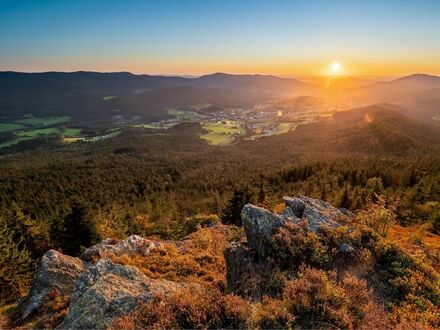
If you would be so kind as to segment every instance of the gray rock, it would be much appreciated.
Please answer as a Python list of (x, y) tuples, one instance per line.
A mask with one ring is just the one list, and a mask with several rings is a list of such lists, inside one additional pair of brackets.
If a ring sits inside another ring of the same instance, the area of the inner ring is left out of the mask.
[(329, 203), (321, 200), (314, 199), (298, 194), (298, 196), (293, 198), (289, 197), (283, 197), (285, 204), (297, 218), (306, 219), (308, 223), (309, 230), (314, 231), (325, 225), (332, 227), (336, 227), (340, 226), (339, 220), (345, 217), (352, 217), (353, 215), (351, 212), (345, 209), (341, 209), (334, 207)]
[(50, 250), (44, 254), (39, 263), (38, 271), (29, 294), (25, 300), (20, 303), (17, 309), (17, 315), (16, 322), (20, 323), (24, 321), (31, 315), (39, 310), (42, 306), (49, 292), (56, 289), (63, 295), (70, 295), (73, 291), (76, 281), (80, 276), (84, 269), (84, 262), (78, 258), (68, 256), (54, 250)]
[(152, 241), (141, 237), (136, 235), (132, 235), (126, 239), (121, 241), (113, 239), (107, 239), (85, 250), (81, 256), (81, 260), (82, 259), (89, 262), (94, 262), (102, 258), (106, 257), (126, 255), (135, 255), (133, 254), (144, 255), (149, 254), (151, 250), (156, 248), (161, 245), (161, 243)]
[(350, 253), (354, 251), (354, 249), (351, 245), (344, 243), (343, 243), (339, 246), (339, 250), (344, 253)]
[(246, 234), (249, 246), (254, 249), (258, 256), (265, 257), (267, 253), (266, 249), (267, 241), (275, 232), (275, 231), (289, 220), (288, 218), (275, 214), (263, 208), (258, 207), (251, 204), (246, 204), (243, 208), (241, 214), (243, 226)]
[(117, 264), (108, 259), (104, 258), (88, 268), (78, 280), (76, 286), (76, 290), (71, 299), (68, 315), (65, 318), (60, 326), (63, 329), (105, 329), (110, 325), (114, 318), (128, 314), (142, 303), (159, 296), (163, 297), (181, 287), (180, 284), (162, 279), (158, 280), (148, 278), (135, 267)]
[[(241, 243), (231, 243), (225, 251), (225, 256), (227, 271), (227, 275), (228, 289), (234, 292), (246, 294), (246, 290), (251, 289), (253, 285), (247, 286), (250, 274), (255, 273), (265, 276), (267, 269), (266, 257), (268, 250), (268, 241), (276, 232), (278, 228), (289, 222), (294, 223), (298, 223), (303, 220), (307, 220), (308, 225), (307, 229), (316, 232), (323, 226), (337, 227), (341, 225), (339, 221), (346, 217), (352, 217), (353, 215), (350, 211), (343, 209), (339, 209), (326, 202), (301, 195), (297, 195), (297, 197), (284, 197), (286, 207), (281, 215), (275, 214), (265, 209), (250, 204), (246, 204), (243, 209), (241, 214), (248, 245)], [(349, 244), (342, 244), (340, 248), (344, 253), (350, 253), (354, 250)]]
[(244, 293), (247, 288), (247, 281), (252, 272), (253, 266), (253, 262), (254, 256), (252, 251), (245, 243), (237, 242), (233, 242), (224, 250), (225, 261), (227, 270), (227, 280), (228, 290), (231, 292), (240, 293)]

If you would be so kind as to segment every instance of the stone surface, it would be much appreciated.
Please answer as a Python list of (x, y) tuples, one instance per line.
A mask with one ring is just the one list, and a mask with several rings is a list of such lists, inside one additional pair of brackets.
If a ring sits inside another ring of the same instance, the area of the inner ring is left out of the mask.
[(131, 266), (116, 264), (108, 259), (104, 258), (88, 268), (77, 281), (75, 293), (72, 296), (68, 315), (65, 318), (60, 326), (63, 329), (105, 329), (110, 325), (114, 318), (128, 314), (142, 303), (159, 296), (163, 297), (182, 286), (180, 284), (162, 279), (158, 280), (148, 278), (135, 267)]
[(227, 275), (227, 280), (228, 290), (232, 292), (241, 293), (241, 291), (245, 290), (247, 286), (247, 280), (252, 270), (254, 260), (254, 255), (252, 251), (246, 244), (247, 243), (232, 242), (226, 249), (224, 253), (226, 266), (228, 270)]
[(251, 204), (246, 204), (243, 208), (241, 214), (242, 220), (249, 246), (256, 251), (257, 255), (261, 257), (266, 257), (266, 240), (272, 236), (275, 233), (276, 229), (280, 227), (288, 221), (285, 217), (275, 214), (263, 208), (258, 207)]
[(293, 220), (300, 219), (306, 219), (308, 222), (308, 226), (309, 230), (314, 231), (318, 230), (322, 226), (336, 227), (340, 225), (338, 221), (345, 217), (354, 215), (350, 211), (334, 207), (330, 203), (320, 200), (314, 199), (298, 194), (297, 197), (283, 197), (285, 204), (292, 211), (285, 211), (284, 214), (293, 214), (296, 218)]
[(50, 250), (44, 254), (39, 263), (38, 270), (31, 289), (27, 298), (18, 305), (17, 312), (17, 317), (16, 322), (20, 323), (24, 321), (35, 312), (39, 311), (43, 304), (48, 293), (56, 288), (63, 295), (70, 295), (75, 287), (75, 283), (82, 273), (84, 269), (84, 262), (78, 258), (68, 256), (54, 250)]
[[(252, 272), (264, 273), (266, 263), (265, 259), (268, 249), (268, 241), (276, 232), (278, 228), (289, 222), (298, 223), (307, 219), (307, 230), (319, 233), (319, 229), (323, 226), (337, 227), (341, 225), (339, 221), (346, 217), (350, 217), (354, 215), (348, 210), (337, 208), (326, 202), (319, 200), (310, 198), (299, 194), (297, 197), (283, 197), (286, 207), (281, 215), (275, 214), (265, 209), (247, 203), (242, 210), (241, 216), (247, 239), (247, 243), (239, 242), (232, 242), (225, 251), (225, 256), (227, 271), (227, 275), (228, 289), (233, 292), (242, 293), (246, 291), (246, 282)], [(340, 245), (340, 251), (348, 254), (353, 252), (353, 248), (347, 244)]]
[(161, 245), (161, 243), (152, 241), (141, 237), (136, 235), (133, 235), (122, 241), (121, 240), (107, 239), (85, 250), (81, 256), (81, 260), (82, 259), (89, 262), (94, 262), (105, 257), (127, 255), (132, 255), (136, 254), (141, 255), (145, 255), (149, 253), (153, 249)]
[(339, 246), (339, 250), (344, 253), (350, 253), (354, 251), (354, 249), (351, 245), (344, 243), (343, 243)]

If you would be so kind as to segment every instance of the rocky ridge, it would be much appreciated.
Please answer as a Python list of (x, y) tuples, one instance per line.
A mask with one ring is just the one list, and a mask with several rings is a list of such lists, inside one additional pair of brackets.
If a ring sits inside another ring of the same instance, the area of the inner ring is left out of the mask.
[[(145, 256), (156, 249), (165, 248), (163, 242), (150, 240), (135, 235), (123, 240), (108, 239), (85, 250), (79, 258), (67, 256), (54, 250), (48, 251), (40, 260), (38, 271), (28, 297), (18, 305), (16, 319), (19, 324), (27, 321), (42, 311), (45, 300), (53, 289), (70, 298), (69, 309), (59, 328), (78, 329), (89, 328), (102, 329), (107, 328), (115, 318), (128, 314), (142, 303), (157, 298), (163, 298), (181, 288), (186, 284), (159, 278), (149, 278), (135, 266), (123, 265), (112, 261), (112, 256), (122, 257)], [(294, 198), (284, 197), (286, 208), (280, 215), (250, 204), (245, 204), (241, 215), (247, 241), (233, 242), (224, 250), (227, 283), (229, 291), (237, 291), (245, 285), (247, 276), (258, 268), (260, 260), (264, 259), (267, 254), (266, 242), (276, 231), (280, 227), (290, 222), (295, 223), (307, 221), (307, 230), (318, 232), (322, 226), (336, 227), (340, 225), (339, 218), (353, 216), (349, 211), (336, 208), (325, 202), (300, 195)], [(351, 246), (341, 246), (341, 250), (351, 251)], [(177, 248), (181, 242), (173, 242)]]
[[(340, 226), (340, 222), (343, 218), (355, 216), (349, 211), (342, 208), (337, 208), (324, 201), (310, 198), (300, 194), (296, 197), (283, 197), (286, 206), (284, 210), (281, 214), (275, 214), (263, 208), (258, 207), (251, 204), (246, 204), (241, 212), (242, 221), (247, 240), (244, 242), (233, 242), (225, 251), (225, 258), (227, 269), (227, 279), (228, 289), (233, 292), (241, 292), (247, 288), (247, 279), (251, 277), (251, 274), (266, 266), (262, 261), (267, 256), (268, 248), (267, 242), (276, 232), (278, 228), (289, 223), (298, 224), (305, 220), (307, 224), (307, 230), (318, 233), (321, 227), (328, 226), (334, 228)], [(339, 249), (344, 252), (352, 252), (353, 248), (347, 244), (342, 244)]]

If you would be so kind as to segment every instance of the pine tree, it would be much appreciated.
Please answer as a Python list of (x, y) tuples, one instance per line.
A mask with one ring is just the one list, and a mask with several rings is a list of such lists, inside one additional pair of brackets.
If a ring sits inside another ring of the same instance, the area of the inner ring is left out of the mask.
[(7, 302), (13, 300), (18, 296), (23, 295), (29, 285), (32, 278), (32, 274), (34, 267), (34, 263), (29, 252), (21, 239), (13, 238), (17, 236), (12, 229), (7, 226), (6, 221), (0, 218), (0, 289), (0, 303)]
[(350, 197), (349, 196), (348, 188), (347, 185), (343, 191), (341, 198), (340, 197), (339, 207), (347, 209), (349, 209), (351, 205)]
[(221, 215), (222, 222), (225, 224), (231, 225), (242, 226), (241, 215), (241, 211), (243, 207), (246, 203), (251, 201), (251, 195), (247, 188), (243, 189), (239, 189), (235, 188), (233, 195), (227, 204)]
[(64, 252), (70, 255), (78, 255), (84, 247), (88, 247), (98, 242), (100, 237), (96, 220), (91, 217), (85, 206), (78, 203), (75, 203), (72, 207), (72, 211), (64, 220), (64, 225), (61, 232), (61, 247)]

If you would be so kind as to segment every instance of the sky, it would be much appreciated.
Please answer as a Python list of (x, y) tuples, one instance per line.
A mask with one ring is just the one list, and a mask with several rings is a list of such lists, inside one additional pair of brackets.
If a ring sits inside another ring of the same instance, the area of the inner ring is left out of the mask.
[(395, 76), (420, 72), (440, 75), (440, 0), (381, 0), (306, 0), (302, 1), (252, 0), (155, 0), (0, 0), (0, 71), (10, 70), (31, 72), (88, 70), (93, 71), (129, 71), (134, 73), (196, 75), (218, 72), (288, 75), (326, 75), (337, 61), (340, 65), (339, 73), (354, 76)]

